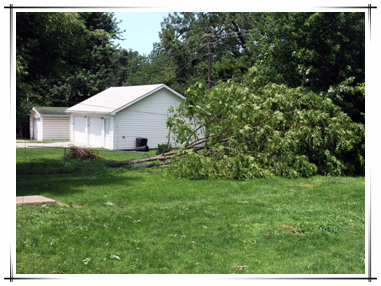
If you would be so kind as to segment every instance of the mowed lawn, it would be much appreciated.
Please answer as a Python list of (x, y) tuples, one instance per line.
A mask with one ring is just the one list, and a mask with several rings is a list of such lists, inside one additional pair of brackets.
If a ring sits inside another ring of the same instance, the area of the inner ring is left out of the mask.
[[(107, 158), (87, 162), (68, 160), (64, 169), (63, 149), (44, 148), (34, 149), (21, 149), (17, 150), (17, 195), (42, 195), (56, 200), (61, 204), (31, 205), (17, 206), (17, 238), (16, 273), (66, 274), (129, 273), (228, 274), (232, 273), (257, 274), (365, 274), (365, 177), (319, 177), (295, 179), (274, 178), (243, 181), (216, 181), (175, 179), (168, 175), (168, 169), (121, 168), (113, 169), (105, 167), (105, 163), (112, 160), (125, 160), (129, 158), (139, 158), (141, 154), (99, 151), (99, 155)], [(23, 189), (24, 167), (26, 171), (25, 184)]]

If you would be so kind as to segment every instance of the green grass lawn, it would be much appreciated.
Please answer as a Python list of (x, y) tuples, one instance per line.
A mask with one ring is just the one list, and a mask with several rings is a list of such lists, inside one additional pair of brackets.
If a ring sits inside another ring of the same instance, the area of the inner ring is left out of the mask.
[[(205, 273), (286, 274), (365, 274), (365, 182), (364, 177), (319, 177), (296, 179), (273, 178), (242, 181), (195, 181), (171, 178), (165, 169), (124, 168), (113, 169), (105, 167), (105, 162), (138, 158), (142, 154), (99, 151), (99, 155), (108, 159), (85, 162), (67, 160), (64, 169), (63, 149), (41, 148), (37, 149), (17, 149), (17, 195), (40, 195), (55, 199), (62, 204), (31, 205), (17, 206), (17, 238), (16, 273), (64, 273), (68, 274), (89, 273), (162, 273), (201, 274)], [(26, 159), (25, 189), (23, 187), (24, 155)]]

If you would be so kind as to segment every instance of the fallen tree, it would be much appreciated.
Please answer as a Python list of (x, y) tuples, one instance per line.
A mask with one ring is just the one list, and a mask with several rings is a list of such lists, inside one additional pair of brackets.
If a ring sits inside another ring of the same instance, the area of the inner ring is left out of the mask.
[[(365, 145), (365, 126), (354, 122), (324, 94), (317, 94), (302, 88), (290, 88), (284, 85), (264, 84), (253, 69), (242, 83), (229, 82), (220, 84), (209, 90), (202, 84), (188, 90), (185, 103), (179, 106), (167, 123), (177, 141), (182, 147), (175, 151), (140, 160), (139, 163), (151, 162), (150, 166), (161, 166), (170, 164), (170, 171), (175, 176), (197, 179), (208, 178), (244, 179), (256, 177), (282, 176), (287, 177), (311, 176), (316, 174), (327, 175), (363, 175), (365, 167), (364, 163)], [(108, 165), (113, 167), (137, 163), (136, 159), (122, 162), (112, 162)]]
[[(144, 165), (144, 167), (148, 167), (161, 166), (171, 163), (169, 159), (173, 157), (179, 153), (175, 151), (171, 151), (173, 152), (168, 152), (163, 154), (147, 158), (141, 159), (134, 159), (122, 161), (115, 161), (107, 163), (106, 166), (111, 167), (120, 167), (126, 165), (133, 165), (137, 163), (143, 164), (142, 163), (158, 161), (163, 161), (163, 162), (148, 164), (150, 165)], [(188, 148), (188, 149), (193, 147), (191, 145), (186, 147)], [(198, 147), (198, 149), (204, 149), (203, 148), (205, 147)], [(196, 151), (197, 149), (193, 149)]]
[[(162, 155), (158, 155), (153, 157), (141, 159), (140, 160), (136, 159), (121, 161), (115, 161), (107, 163), (106, 166), (111, 167), (120, 167), (126, 165), (133, 165), (137, 163), (143, 163), (155, 161), (160, 160), (158, 161), (163, 161), (169, 159)], [(170, 162), (164, 162), (162, 163), (153, 163), (149, 165), (143, 165), (146, 167), (152, 167), (160, 165), (163, 165)], [(175, 154), (169, 154), (170, 159)]]

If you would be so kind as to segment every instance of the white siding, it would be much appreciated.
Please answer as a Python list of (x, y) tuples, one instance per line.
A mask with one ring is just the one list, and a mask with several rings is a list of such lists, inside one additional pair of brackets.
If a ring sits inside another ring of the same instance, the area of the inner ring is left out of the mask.
[(162, 89), (153, 94), (117, 113), (114, 118), (114, 149), (133, 149), (136, 145), (136, 137), (142, 137), (147, 138), (149, 148), (157, 148), (158, 144), (168, 143), (168, 130), (166, 126), (167, 117), (167, 113), (170, 106), (176, 107), (181, 100), (178, 96), (174, 95), (166, 89)]
[(73, 142), (74, 142), (74, 129), (75, 131), (74, 126), (74, 115), (71, 114), (70, 117), (70, 141)]
[(69, 140), (70, 138), (70, 118), (67, 116), (56, 116), (45, 116), (43, 120), (43, 140)]

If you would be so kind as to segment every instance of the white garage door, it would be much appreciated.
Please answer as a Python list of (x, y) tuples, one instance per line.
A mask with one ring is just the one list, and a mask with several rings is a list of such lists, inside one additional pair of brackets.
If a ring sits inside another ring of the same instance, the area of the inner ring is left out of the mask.
[(113, 148), (112, 147), (111, 132), (110, 120), (111, 119), (108, 118), (104, 119), (104, 145), (102, 147), (109, 149)]
[(75, 116), (74, 119), (74, 142), (80, 143), (82, 144), (86, 144), (86, 130), (87, 118), (86, 118), (83, 116)]
[(41, 139), (39, 137), (39, 135), (40, 119), (41, 118), (33, 118), (33, 139), (37, 140)]
[(89, 120), (89, 145), (92, 146), (97, 147), (101, 147), (102, 145), (102, 139), (101, 135), (102, 127), (102, 119), (98, 117), (90, 117)]

